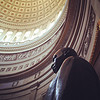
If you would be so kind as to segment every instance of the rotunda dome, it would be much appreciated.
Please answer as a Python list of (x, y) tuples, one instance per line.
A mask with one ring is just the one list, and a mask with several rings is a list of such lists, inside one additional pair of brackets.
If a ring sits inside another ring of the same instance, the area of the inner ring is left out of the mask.
[(61, 12), (65, 4), (65, 1), (67, 0), (0, 0), (0, 12), (1, 10), (0, 17), (0, 42), (9, 42), (11, 43), (24, 42), (28, 40), (33, 40), (35, 41), (40, 38), (43, 34), (49, 31), (53, 26), (54, 25), (61, 14)]

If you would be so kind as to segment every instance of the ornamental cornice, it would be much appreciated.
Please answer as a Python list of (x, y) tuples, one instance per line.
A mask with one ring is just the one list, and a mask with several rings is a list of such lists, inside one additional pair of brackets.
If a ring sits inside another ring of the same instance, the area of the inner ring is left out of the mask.
[(21, 72), (35, 66), (36, 65), (44, 59), (54, 47), (59, 39), (60, 35), (61, 35), (62, 29), (58, 32), (58, 33), (53, 36), (50, 40), (43, 45), (35, 49), (20, 53), (12, 54), (7, 54), (9, 55), (5, 54), (0, 54), (0, 75), (8, 75), (16, 73)]
[(94, 28), (96, 17), (95, 13), (92, 7), (91, 5), (89, 14), (88, 27), (87, 25), (86, 30), (84, 34), (85, 34), (85, 37), (84, 37), (81, 50), (80, 55), (82, 57), (85, 59), (88, 55), (87, 55), (90, 45), (92, 39)]

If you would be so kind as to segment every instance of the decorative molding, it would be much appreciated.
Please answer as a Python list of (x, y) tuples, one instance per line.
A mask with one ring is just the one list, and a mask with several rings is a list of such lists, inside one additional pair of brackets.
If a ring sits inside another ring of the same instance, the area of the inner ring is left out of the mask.
[(57, 34), (55, 34), (52, 38), (48, 40), (49, 41), (36, 48), (25, 52), (16, 53), (12, 54), (6, 54), (8, 53), (4, 54), (0, 53), (0, 64), (3, 64), (5, 61), (5, 63), (11, 61), (9, 62), (13, 61), (14, 61), (14, 62), (18, 60), (19, 61), (24, 60), (22, 59), (27, 59), (28, 57), (28, 59), (32, 57), (32, 58), (37, 56), (44, 52), (44, 50), (45, 52), (47, 48), (48, 49), (59, 37), (61, 33), (61, 29)]
[[(31, 84), (35, 84), (37, 82), (37, 79), (39, 81), (40, 80), (42, 82), (42, 80), (44, 80), (44, 77), (46, 81), (46, 78), (45, 77), (48, 77), (49, 78), (51, 76), (51, 73), (53, 76), (52, 71), (50, 71), (50, 69), (51, 67), (50, 67), (52, 63), (51, 63), (48, 65), (48, 68), (44, 68), (44, 69), (42, 69), (41, 71), (39, 71), (33, 75), (27, 78), (21, 80), (15, 81), (14, 82), (0, 83), (1, 85), (0, 85), (0, 91), (1, 89), (9, 89), (9, 88), (21, 87), (21, 86), (24, 87), (25, 85), (29, 85), (29, 84), (31, 85)], [(8, 85), (8, 84), (10, 84)], [(28, 87), (26, 86), (26, 87)], [(49, 77), (48, 76), (49, 76)], [(42, 78), (42, 79), (41, 78)]]
[(91, 8), (90, 13), (89, 20), (87, 28), (86, 33), (83, 34), (86, 34), (84, 40), (82, 41), (84, 41), (82, 45), (80, 56), (84, 58), (88, 55), (87, 54), (90, 44), (93, 32), (94, 28), (95, 20), (96, 16), (92, 7), (91, 5)]
[(8, 75), (16, 73), (21, 72), (30, 68), (36, 65), (43, 60), (54, 47), (59, 39), (60, 35), (61, 36), (62, 28), (58, 33), (53, 36), (48, 42), (43, 45), (41, 46), (43, 47), (38, 47), (38, 48), (34, 50), (35, 49), (28, 51), (16, 54), (8, 54), (10, 55), (5, 54), (1, 55), (3, 54), (0, 55), (1, 60), (0, 58), (0, 65), (1, 63), (0, 68), (0, 75)]
[(94, 43), (93, 48), (89, 62), (94, 66), (94, 65), (99, 53), (100, 53), (100, 45), (99, 47), (100, 43), (100, 29), (99, 25), (100, 27), (100, 22), (98, 21), (96, 29), (96, 33)]

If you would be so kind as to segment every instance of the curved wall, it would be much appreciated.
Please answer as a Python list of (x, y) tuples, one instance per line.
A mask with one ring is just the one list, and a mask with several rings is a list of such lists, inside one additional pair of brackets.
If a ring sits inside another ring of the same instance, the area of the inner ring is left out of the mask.
[[(71, 47), (75, 49), (79, 56), (80, 56), (89, 61), (91, 60), (92, 55), (95, 44), (96, 39), (97, 37), (96, 28), (98, 19), (98, 15), (94, 9), (93, 5), (92, 4), (92, 0), (70, 0), (69, 2), (67, 14), (66, 18), (61, 28), (56, 33), (50, 40), (52, 41), (50, 45), (48, 44), (43, 47), (45, 47), (49, 48), (43, 51), (45, 52), (41, 54), (46, 54), (46, 56), (30, 68), (21, 72), (14, 74), (13, 72), (12, 75), (4, 75), (0, 76), (0, 98), (2, 98), (2, 100), (43, 100), (44, 97), (47, 89), (50, 82), (55, 76), (52, 71), (50, 65), (51, 67), (52, 61), (52, 57), (53, 55), (59, 48), (64, 47)], [(30, 58), (29, 60), (31, 61), (31, 57), (28, 58)], [(47, 51), (47, 54), (46, 52), (45, 51)], [(21, 56), (24, 57), (26, 56)], [(54, 41), (55, 39), (55, 43)]]

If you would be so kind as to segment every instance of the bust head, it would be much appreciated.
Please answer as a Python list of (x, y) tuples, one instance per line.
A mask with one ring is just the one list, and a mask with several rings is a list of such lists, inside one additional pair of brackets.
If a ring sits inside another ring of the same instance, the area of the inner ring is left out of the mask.
[(62, 64), (64, 60), (70, 56), (74, 56), (73, 57), (77, 56), (77, 54), (74, 49), (70, 48), (64, 48), (60, 49), (54, 54), (53, 59), (53, 63), (51, 67), (53, 69), (54, 73), (57, 73)]

